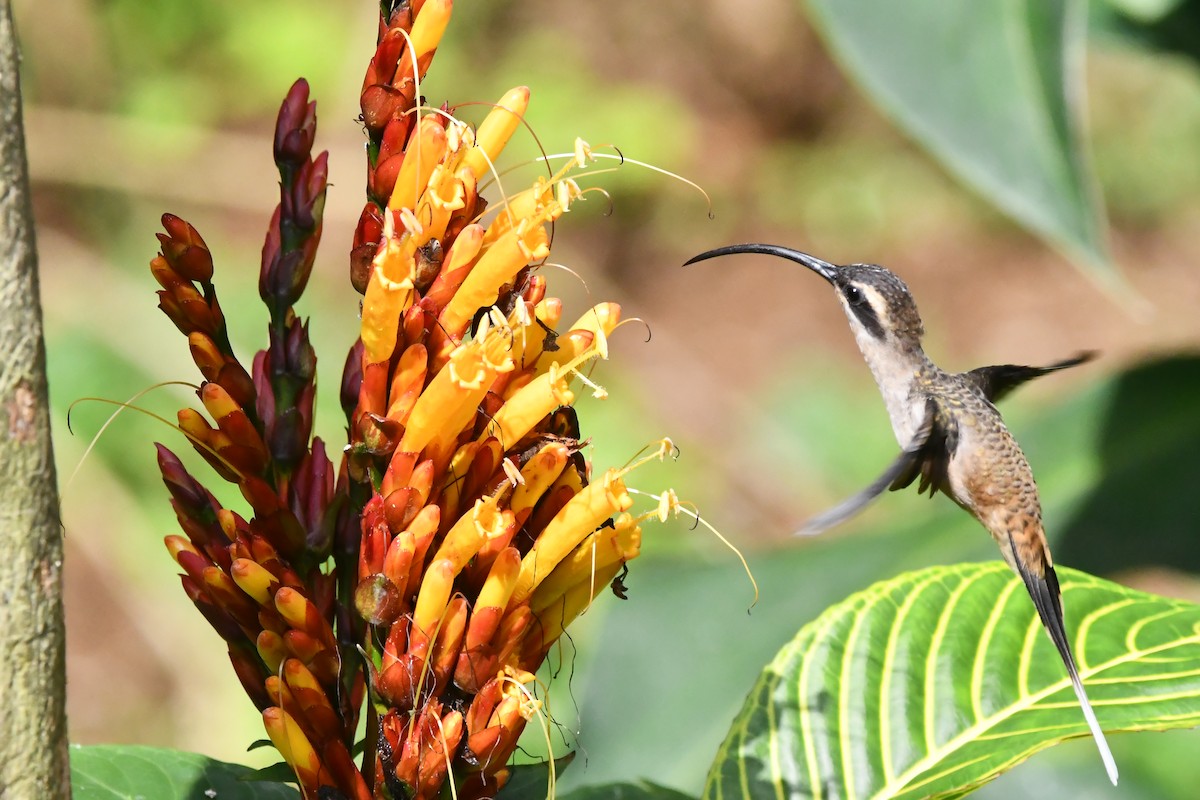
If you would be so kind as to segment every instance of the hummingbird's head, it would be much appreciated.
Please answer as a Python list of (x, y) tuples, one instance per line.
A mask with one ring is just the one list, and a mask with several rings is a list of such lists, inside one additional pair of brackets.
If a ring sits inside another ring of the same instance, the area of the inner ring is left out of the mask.
[(739, 253), (757, 253), (777, 256), (803, 265), (827, 280), (836, 291), (858, 342), (865, 355), (882, 350), (919, 348), (923, 325), (914, 300), (905, 283), (891, 271), (878, 265), (858, 264), (838, 266), (801, 252), (776, 245), (756, 244), (743, 244), (718, 248), (693, 257), (687, 264), (713, 257)]
[(887, 268), (871, 264), (852, 264), (833, 268), (832, 275), (824, 276), (834, 286), (857, 338), (860, 334), (881, 342), (893, 339), (918, 343), (923, 334), (923, 325), (914, 300), (905, 283)]

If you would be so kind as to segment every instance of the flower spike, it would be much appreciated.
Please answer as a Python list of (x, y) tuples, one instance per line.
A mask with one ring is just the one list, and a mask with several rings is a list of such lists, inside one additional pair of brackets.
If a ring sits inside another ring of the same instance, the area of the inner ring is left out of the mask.
[[(630, 515), (629, 468), (592, 475), (579, 418), (572, 407), (579, 385), (604, 396), (589, 376), (592, 359), (605, 359), (622, 311), (616, 303), (599, 303), (561, 331), (564, 307), (539, 269), (551, 251), (551, 227), (584, 194), (572, 177), (594, 158), (581, 139), (566, 166), (501, 198), (491, 213), (479, 189), (500, 181), (494, 165), (523, 122), (532, 93), (524, 86), (508, 91), (474, 129), (448, 106), (425, 107), (420, 87), (452, 16), (452, 0), (385, 0), (359, 100), (367, 142), (366, 195), (350, 251), (350, 282), (362, 296), (359, 337), (344, 363), (339, 394), (349, 437), (336, 468), (313, 429), (317, 361), (306, 322), (294, 309), (311, 277), (322, 232), (328, 169), (326, 153), (314, 154), (318, 111), (304, 80), (294, 83), (280, 106), (272, 147), (281, 191), (263, 242), (258, 289), (267, 311), (267, 345), (247, 362), (233, 352), (215, 287), (213, 256), (197, 230), (176, 216), (164, 215), (159, 254), (151, 263), (162, 310), (183, 334), (200, 373), (199, 408), (179, 411), (179, 426), (219, 477), (236, 485), (250, 513), (224, 507), (161, 445), (158, 464), (183, 534), (165, 538), (186, 593), (225, 643), (236, 673), (306, 800), (328, 797), (478, 800), (495, 795), (510, 778), (509, 762), (528, 722), (548, 715), (535, 673), (559, 638), (640, 552), (643, 517)], [(354, 741), (363, 714), (367, 741)]]

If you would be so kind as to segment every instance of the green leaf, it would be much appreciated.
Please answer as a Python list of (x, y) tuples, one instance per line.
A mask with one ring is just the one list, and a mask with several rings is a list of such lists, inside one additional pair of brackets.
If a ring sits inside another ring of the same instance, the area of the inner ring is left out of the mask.
[(1200, 575), (1200, 550), (1197, 546), (1197, 522), (1200, 518), (1200, 494), (1194, 490), (1200, 480), (1200, 467), (1194, 454), (1200, 451), (1200, 416), (1196, 412), (1195, 398), (1200, 396), (1200, 358), (1179, 355), (1144, 363), (1120, 375), (1115, 381), (1094, 448), (1098, 469), (1095, 483), (1080, 500), (1079, 509), (1058, 532), (1059, 540), (1053, 543), (1056, 562), (1101, 575), (1121, 570), (1166, 568)]
[(566, 794), (559, 800), (694, 800), (691, 796), (683, 792), (648, 781), (626, 782), (582, 787)]
[(71, 779), (74, 798), (78, 800), (130, 800), (150, 798), (162, 800), (296, 800), (301, 796), (297, 790), (284, 784), (246, 781), (245, 777), (255, 772), (251, 768), (218, 761), (193, 753), (160, 748), (126, 745), (106, 745), (88, 746), (72, 745), (70, 749)]
[[(1089, 733), (1062, 666), (1019, 581), (1002, 562), (930, 568), (881, 582), (835, 605), (803, 629), (763, 672), (734, 723), (708, 778), (706, 798), (785, 796), (860, 798), (958, 797), (979, 786), (1043, 748)], [(1102, 727), (1115, 731), (1192, 727), (1200, 723), (1200, 606), (1134, 591), (1073, 570), (1059, 569), (1064, 603), (1076, 657)]]
[(1086, 14), (1084, 4), (1073, 0), (913, 0), (808, 0), (815, 23), (843, 65), (867, 94), (893, 119), (951, 171), (1008, 215), (1108, 280), (1116, 277), (1106, 244), (1105, 225), (1080, 127)]
[(1157, 52), (1183, 55), (1195, 62), (1200, 62), (1200, 3), (1195, 0), (1110, 0), (1089, 4), (1089, 28), (1101, 38), (1112, 38)]
[(273, 764), (253, 770), (238, 779), (242, 781), (258, 781), (288, 783), (295, 782), (295, 773), (292, 767), (284, 761), (280, 761)]
[[(501, 800), (540, 800), (547, 797), (549, 782), (549, 761), (512, 765), (509, 780), (498, 794)], [(576, 752), (571, 752), (553, 760), (556, 778), (560, 777), (576, 756)]]

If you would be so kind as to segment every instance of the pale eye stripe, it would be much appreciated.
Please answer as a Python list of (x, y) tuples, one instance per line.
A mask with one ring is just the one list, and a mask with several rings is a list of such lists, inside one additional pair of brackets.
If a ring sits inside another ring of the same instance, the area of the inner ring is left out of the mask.
[(873, 286), (857, 283), (851, 284), (860, 291), (865, 301), (858, 304), (851, 304), (847, 299), (847, 307), (863, 327), (873, 338), (882, 339), (886, 336), (879, 314), (879, 309), (886, 309), (887, 305), (883, 297)]

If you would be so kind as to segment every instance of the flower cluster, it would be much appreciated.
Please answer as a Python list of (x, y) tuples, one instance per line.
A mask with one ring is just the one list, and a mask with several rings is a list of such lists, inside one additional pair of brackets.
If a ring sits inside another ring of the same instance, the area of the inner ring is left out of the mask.
[[(526, 723), (541, 711), (534, 674), (564, 630), (639, 552), (641, 532), (621, 470), (591, 476), (573, 403), (579, 384), (600, 392), (580, 371), (593, 359), (607, 357), (607, 343), (621, 316), (617, 304), (600, 303), (569, 326), (537, 267), (550, 252), (550, 227), (581, 194), (569, 173), (586, 165), (589, 150), (580, 142), (569, 166), (488, 209), (478, 189), (522, 119), (530, 94), (523, 86), (507, 93), (476, 128), (420, 100), (419, 86), (449, 20), (451, 0), (384, 2), (378, 41), (360, 96), (368, 143), (367, 199), (351, 252), (351, 281), (363, 295), (360, 338), (347, 359), (341, 393), (350, 436), (337, 477), (321, 441), (311, 437), (316, 358), (293, 305), (305, 287), (319, 240), (327, 172), (325, 154), (311, 157), (316, 113), (303, 80), (295, 84), (280, 110), (274, 148), (282, 194), (264, 245), (259, 291), (270, 312), (269, 343), (247, 371), (232, 351), (212, 280), (213, 259), (196, 229), (168, 214), (152, 271), (161, 286), (160, 306), (186, 336), (205, 381), (197, 392), (212, 423), (193, 409), (179, 412), (181, 430), (222, 477), (238, 486), (253, 513), (249, 521), (221, 504), (161, 445), (159, 463), (184, 535), (167, 537), (188, 595), (227, 643), (235, 670), (306, 797), (435, 798), (449, 779), (462, 799), (493, 796), (508, 780), (510, 759)], [(361, 766), (350, 757), (365, 699), (367, 740)]]

